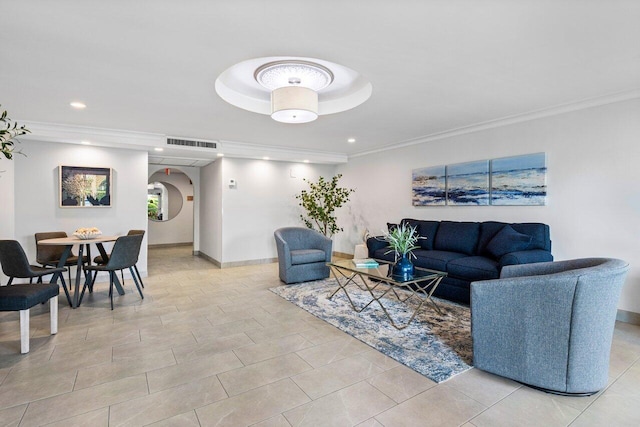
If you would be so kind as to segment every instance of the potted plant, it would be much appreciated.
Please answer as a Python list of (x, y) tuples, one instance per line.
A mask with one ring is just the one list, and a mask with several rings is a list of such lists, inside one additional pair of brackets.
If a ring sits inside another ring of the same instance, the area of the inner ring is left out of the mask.
[(344, 230), (337, 226), (336, 219), (334, 211), (342, 206), (349, 201), (349, 195), (356, 190), (340, 187), (338, 187), (338, 181), (342, 175), (338, 173), (329, 182), (321, 176), (316, 184), (306, 179), (302, 179), (309, 184), (310, 190), (304, 190), (298, 195), (296, 195), (296, 199), (300, 200), (299, 205), (305, 209), (307, 216), (300, 215), (300, 217), (308, 228), (317, 230), (324, 235), (329, 238), (334, 234)]
[(384, 234), (384, 238), (388, 244), (389, 249), (386, 253), (395, 252), (396, 262), (392, 268), (392, 275), (395, 279), (402, 280), (407, 280), (411, 279), (414, 273), (414, 266), (411, 261), (411, 257), (416, 258), (412, 251), (420, 247), (416, 245), (420, 237), (415, 228), (404, 222), (392, 228)]

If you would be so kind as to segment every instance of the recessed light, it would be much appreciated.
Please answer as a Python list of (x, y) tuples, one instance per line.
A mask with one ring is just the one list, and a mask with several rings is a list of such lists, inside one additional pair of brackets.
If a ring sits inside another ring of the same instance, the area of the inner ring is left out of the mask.
[(270, 160), (270, 157), (265, 156), (264, 158), (263, 156), (263, 160)]
[(91, 145), (91, 142), (89, 141), (84, 140), (80, 142), (82, 143), (80, 144), (85, 145)]
[(217, 157), (222, 157), (225, 155), (223, 153), (219, 153), (218, 152)]
[(70, 106), (76, 109), (82, 109), (86, 108), (86, 104), (85, 104), (81, 102), (75, 101), (70, 103)]
[(308, 163), (311, 161), (307, 160), (303, 160), (303, 163)]
[(348, 138), (347, 141), (349, 143), (355, 143), (356, 141), (356, 139), (354, 138)]
[(160, 152), (164, 150), (163, 148), (159, 147), (155, 147), (154, 150)]

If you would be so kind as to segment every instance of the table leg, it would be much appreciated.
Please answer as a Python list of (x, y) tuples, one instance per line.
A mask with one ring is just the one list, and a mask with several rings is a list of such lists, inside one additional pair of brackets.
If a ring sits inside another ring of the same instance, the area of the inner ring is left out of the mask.
[(79, 296), (80, 292), (80, 279), (82, 272), (82, 264), (84, 245), (80, 243), (79, 248), (76, 276), (75, 279), (75, 285), (73, 303), (73, 307), (74, 309), (78, 307)]
[[(63, 289), (65, 293), (68, 302), (71, 307), (74, 307), (67, 287), (62, 276), (63, 272), (55, 273), (50, 281), (51, 284), (57, 284), (58, 277), (62, 277)], [(64, 268), (67, 260), (71, 252), (72, 245), (65, 246), (65, 247), (57, 266), (59, 268)]]

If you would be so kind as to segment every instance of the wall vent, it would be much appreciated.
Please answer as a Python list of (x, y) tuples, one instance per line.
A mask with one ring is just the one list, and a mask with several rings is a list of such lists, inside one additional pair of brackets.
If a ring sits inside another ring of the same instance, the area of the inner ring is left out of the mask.
[(167, 144), (170, 145), (186, 146), (204, 148), (216, 149), (218, 145), (214, 142), (200, 141), (194, 140), (190, 140), (174, 138), (167, 138)]

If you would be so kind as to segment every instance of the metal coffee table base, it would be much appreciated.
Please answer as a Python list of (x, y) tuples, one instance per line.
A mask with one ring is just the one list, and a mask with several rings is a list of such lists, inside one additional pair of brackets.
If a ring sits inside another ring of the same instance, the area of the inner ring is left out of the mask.
[[(425, 303), (429, 301), (439, 314), (443, 314), (431, 296), (445, 275), (435, 274), (408, 281), (398, 282), (390, 278), (380, 277), (373, 278), (354, 270), (333, 264), (329, 264), (334, 274), (338, 287), (327, 299), (332, 299), (341, 289), (349, 301), (354, 311), (360, 313), (375, 301), (380, 306), (392, 325), (399, 330), (405, 329), (412, 321)], [(399, 325), (394, 320), (381, 300), (391, 292), (399, 302), (406, 304), (406, 302), (417, 298), (419, 302), (407, 322)], [(362, 290), (367, 290), (372, 299), (360, 308), (355, 305), (347, 290), (348, 285), (356, 286)], [(407, 292), (398, 292), (400, 290)]]

